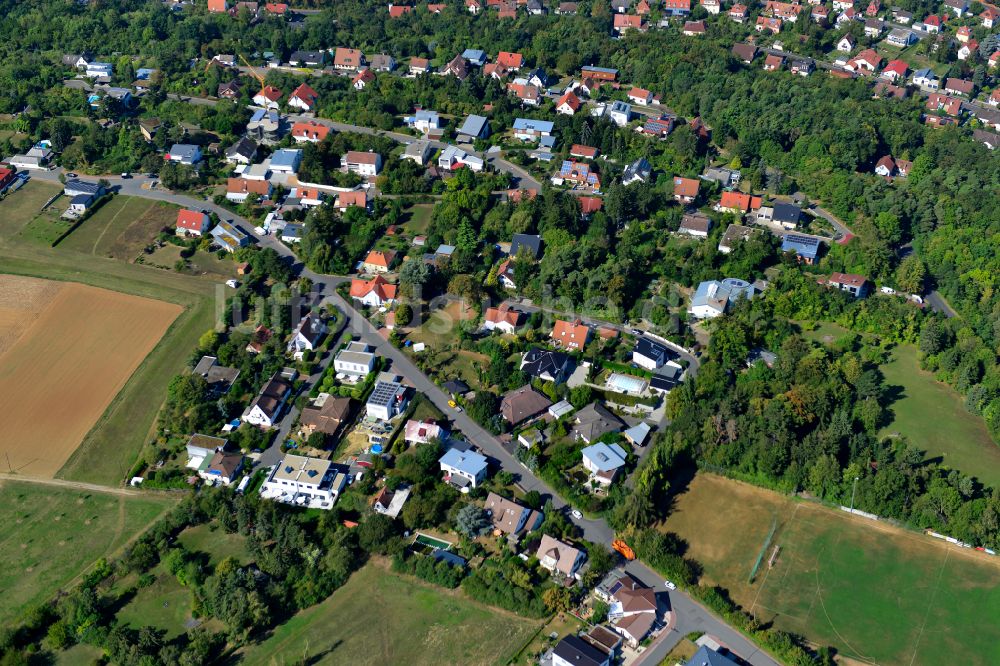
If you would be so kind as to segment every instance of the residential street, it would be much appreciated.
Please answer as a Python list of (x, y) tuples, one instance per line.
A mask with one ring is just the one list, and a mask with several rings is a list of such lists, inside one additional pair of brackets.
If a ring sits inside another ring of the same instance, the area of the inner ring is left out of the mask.
[[(271, 248), (293, 263), (299, 275), (309, 278), (320, 290), (325, 299), (342, 311), (347, 318), (347, 325), (352, 334), (373, 347), (379, 355), (391, 360), (391, 371), (404, 377), (454, 422), (455, 429), (502, 468), (515, 475), (520, 485), (527, 491), (534, 490), (551, 499), (557, 509), (566, 511), (566, 503), (545, 484), (517, 461), (494, 436), (476, 423), (464, 412), (458, 412), (447, 405), (450, 397), (420, 371), (405, 353), (393, 346), (379, 334), (375, 327), (336, 292), (336, 287), (350, 278), (315, 273), (302, 265), (292, 251), (274, 237), (257, 235), (249, 221), (209, 201), (198, 200), (184, 195), (142, 187), (149, 180), (139, 177), (128, 179), (104, 176), (122, 194), (169, 202), (198, 210), (203, 209), (214, 211), (223, 219), (232, 220), (255, 239), (260, 246)], [(738, 632), (710, 613), (685, 593), (679, 590), (669, 593), (671, 610), (677, 614), (675, 628), (665, 639), (656, 643), (645, 660), (651, 665), (659, 663), (653, 656), (653, 651), (662, 658), (678, 640), (688, 633), (696, 630), (714, 635), (754, 666), (777, 666), (777, 662)], [(588, 540), (609, 545), (615, 533), (603, 520), (583, 519), (575, 522)], [(667, 593), (662, 578), (638, 560), (628, 563), (626, 569), (659, 592)], [(57, 183), (60, 170), (30, 172), (32, 177)], [(277, 459), (276, 445), (267, 451), (267, 460)], [(286, 416), (282, 423), (290, 426), (292, 417)], [(692, 368), (697, 368), (697, 360), (692, 358)], [(95, 182), (98, 177), (83, 177)]]

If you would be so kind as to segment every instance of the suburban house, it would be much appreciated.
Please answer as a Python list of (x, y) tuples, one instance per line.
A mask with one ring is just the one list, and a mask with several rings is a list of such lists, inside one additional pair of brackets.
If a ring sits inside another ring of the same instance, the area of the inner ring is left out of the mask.
[(272, 86), (266, 85), (257, 93), (253, 96), (252, 101), (257, 105), (265, 109), (278, 109), (280, 105), (280, 101), (283, 96), (283, 92)]
[(404, 117), (404, 122), (407, 126), (424, 134), (441, 128), (442, 124), (438, 112), (431, 110), (417, 110), (413, 116)]
[(945, 93), (958, 96), (971, 96), (975, 89), (975, 85), (973, 81), (950, 77), (945, 80), (944, 89)]
[(678, 233), (693, 236), (699, 238), (707, 238), (712, 226), (712, 220), (703, 214), (698, 213), (684, 214), (678, 228)]
[(533, 347), (524, 353), (520, 365), (520, 370), (524, 372), (531, 377), (553, 382), (558, 384), (566, 380), (572, 368), (571, 357), (567, 354)]
[(193, 469), (199, 469), (205, 466), (211, 459), (217, 451), (224, 450), (227, 448), (227, 440), (223, 438), (196, 433), (190, 436), (186, 444), (186, 454), (188, 458), (186, 467)]
[(829, 286), (837, 288), (850, 294), (857, 298), (864, 298), (869, 292), (869, 284), (867, 278), (861, 275), (855, 274), (848, 274), (835, 272), (824, 282)]
[(468, 116), (456, 132), (456, 140), (460, 142), (471, 143), (478, 139), (484, 139), (488, 137), (490, 133), (489, 121), (485, 117), (473, 114)]
[(737, 666), (738, 662), (727, 655), (722, 654), (711, 648), (705, 645), (701, 645), (696, 653), (686, 662), (685, 666)]
[(576, 94), (572, 91), (566, 91), (556, 102), (556, 112), (565, 115), (574, 115), (580, 108), (582, 103)]
[(467, 168), (475, 172), (479, 172), (484, 169), (485, 163), (483, 159), (469, 153), (454, 145), (448, 145), (441, 153), (438, 159), (437, 164), (439, 168), (451, 171), (461, 168)]
[(636, 87), (634, 87), (628, 92), (627, 96), (630, 102), (643, 106), (646, 106), (653, 103), (654, 97), (652, 93), (648, 90)]
[(352, 86), (357, 90), (362, 90), (369, 84), (375, 81), (376, 78), (374, 72), (370, 69), (363, 69), (356, 74), (352, 80)]
[(443, 480), (456, 486), (463, 492), (468, 492), (470, 488), (475, 488), (486, 479), (488, 464), (486, 457), (476, 452), (469, 450), (463, 451), (456, 447), (452, 447), (439, 460), (440, 468), (444, 475)]
[(178, 211), (176, 223), (176, 233), (180, 236), (200, 236), (208, 232), (211, 222), (209, 216), (203, 212), (186, 209), (182, 209)]
[(381, 171), (382, 163), (381, 155), (372, 152), (348, 151), (342, 161), (348, 172), (355, 173), (367, 177), (375, 177)]
[(556, 346), (571, 350), (576, 350), (583, 349), (590, 340), (591, 334), (591, 328), (577, 319), (572, 322), (568, 322), (563, 320), (556, 320), (553, 330), (550, 336)]
[(211, 393), (217, 396), (227, 393), (241, 373), (239, 369), (220, 365), (217, 358), (213, 356), (203, 356), (193, 369), (192, 374), (200, 376), (204, 379)]
[(366, 62), (363, 54), (360, 50), (340, 47), (337, 47), (334, 56), (334, 68), (340, 70), (352, 70), (360, 68)]
[(513, 257), (517, 257), (526, 254), (532, 259), (537, 259), (541, 253), (542, 241), (541, 236), (521, 233), (514, 233), (512, 239), (509, 255)]
[(570, 149), (570, 156), (573, 157), (585, 159), (595, 159), (598, 154), (598, 148), (579, 144), (573, 144)]
[(228, 163), (247, 165), (253, 162), (256, 155), (258, 146), (254, 140), (244, 136), (239, 139), (230, 147), (225, 150), (225, 158)]
[(266, 166), (275, 173), (290, 174), (294, 174), (298, 172), (303, 156), (303, 151), (299, 149), (283, 148), (274, 152), (268, 161)]
[(366, 376), (374, 370), (376, 355), (368, 350), (368, 345), (360, 341), (352, 341), (336, 354), (334, 361), (334, 369), (337, 374), (351, 376), (360, 378)]
[(276, 424), (286, 402), (291, 394), (292, 387), (289, 382), (276, 373), (264, 384), (257, 395), (242, 415), (242, 421), (266, 429), (272, 428)]
[(752, 44), (741, 42), (734, 45), (731, 50), (733, 56), (737, 58), (746, 64), (750, 64), (753, 61), (757, 54), (757, 47)]
[(429, 420), (425, 421), (418, 421), (411, 419), (406, 422), (404, 429), (404, 440), (409, 444), (426, 444), (435, 439), (444, 442), (449, 438), (449, 432), (433, 421)]
[(632, 355), (632, 362), (645, 369), (652, 371), (657, 369), (677, 354), (669, 350), (667, 346), (648, 337), (642, 336), (637, 339)]
[(694, 202), (698, 195), (700, 183), (699, 179), (694, 179), (679, 177), (674, 177), (673, 182), (674, 187), (673, 192), (674, 199), (683, 203), (689, 204)]
[(498, 307), (494, 306), (487, 309), (484, 315), (483, 322), (483, 330), (488, 331), (498, 331), (505, 334), (514, 334), (517, 327), (521, 324), (524, 317), (524, 313), (513, 309), (508, 304), (504, 303)]
[(199, 469), (198, 476), (213, 485), (218, 484), (229, 486), (236, 480), (243, 467), (244, 458), (242, 453), (217, 450), (209, 460), (207, 466), (203, 469)]
[(286, 348), (287, 352), (292, 354), (298, 360), (302, 359), (304, 351), (314, 351), (327, 331), (327, 326), (316, 313), (309, 313), (299, 321), (298, 325), (293, 332)]
[(75, 179), (71, 179), (64, 182), (63, 194), (70, 198), (81, 195), (87, 195), (94, 198), (101, 196), (104, 192), (104, 188), (99, 183), (84, 181)]
[(398, 516), (410, 494), (410, 488), (407, 486), (400, 486), (395, 491), (391, 491), (388, 487), (384, 487), (373, 500), (372, 506), (375, 512), (394, 518)]
[(366, 404), (366, 413), (368, 417), (382, 421), (388, 421), (405, 411), (408, 401), (407, 388), (397, 381), (393, 380), (378, 379)]
[(411, 160), (419, 165), (423, 166), (429, 163), (437, 149), (426, 141), (416, 141), (407, 145), (400, 158)]
[(573, 578), (585, 559), (585, 555), (583, 551), (546, 534), (542, 538), (536, 554), (540, 565), (554, 574), (559, 574), (568, 578)]
[(580, 637), (570, 634), (561, 639), (552, 650), (552, 666), (610, 666), (613, 656), (611, 652), (606, 652), (585, 641)]
[(250, 180), (246, 178), (235, 177), (237, 178), (228, 178), (226, 199), (235, 203), (242, 203), (248, 198), (250, 194), (254, 194), (258, 196), (260, 200), (270, 199), (273, 189), (269, 180)]
[(330, 131), (328, 126), (312, 120), (297, 122), (293, 124), (291, 132), (293, 139), (297, 142), (308, 142), (315, 143), (320, 142), (326, 139)]
[(731, 191), (723, 191), (720, 201), (715, 207), (718, 212), (725, 212), (746, 214), (761, 207), (762, 202), (762, 198), (739, 192)]
[(795, 234), (788, 234), (783, 239), (781, 247), (781, 252), (787, 252), (791, 251), (795, 253), (799, 261), (808, 265), (814, 264), (818, 257), (820, 245), (820, 239), (815, 237)]
[(627, 640), (630, 646), (634, 648), (648, 635), (656, 622), (658, 606), (655, 590), (644, 585), (627, 573), (621, 577), (610, 596), (609, 617), (612, 621), (612, 628)]
[(794, 229), (798, 226), (801, 216), (801, 209), (796, 205), (782, 202), (774, 203), (773, 210), (773, 221), (786, 229)]
[[(571, 432), (573, 439), (590, 444), (596, 441), (606, 434), (618, 432), (625, 426), (623, 421), (600, 403), (594, 402), (589, 404), (577, 412), (574, 417), (574, 425)], [(593, 471), (597, 471), (591, 467), (588, 467), (585, 459), (584, 466)]]
[(260, 493), (263, 498), (291, 505), (327, 510), (331, 509), (347, 484), (349, 472), (346, 466), (333, 463), (329, 460), (286, 454), (282, 460), (272, 468), (261, 488)]
[(382, 307), (394, 301), (397, 293), (397, 285), (391, 284), (380, 275), (376, 275), (372, 280), (352, 279), (349, 293), (351, 298), (359, 301), (364, 305), (371, 307)]
[(562, 163), (559, 171), (551, 177), (551, 182), (556, 185), (568, 185), (573, 189), (578, 189), (596, 193), (600, 192), (601, 188), (600, 178), (596, 170), (586, 163), (565, 159)]
[(234, 252), (240, 248), (249, 245), (249, 236), (237, 227), (229, 222), (222, 221), (212, 229), (210, 233), (214, 244), (229, 252)]
[(394, 251), (388, 250), (384, 252), (375, 250), (371, 250), (362, 263), (362, 272), (372, 274), (383, 273), (388, 272), (395, 262), (396, 254)]
[(532, 119), (516, 118), (513, 124), (514, 138), (521, 141), (537, 141), (543, 137), (551, 136), (555, 124), (551, 121), (545, 121)]
[(886, 178), (901, 177), (905, 178), (912, 167), (912, 162), (906, 160), (896, 159), (887, 155), (879, 159), (874, 170), (876, 174)]
[(179, 163), (185, 165), (191, 166), (196, 164), (202, 159), (202, 154), (199, 146), (191, 144), (173, 144), (164, 157), (165, 160)]
[(348, 419), (351, 409), (351, 399), (322, 393), (313, 404), (303, 407), (300, 414), (299, 422), (302, 429), (306, 434), (322, 433), (326, 435), (334, 435)]
[(731, 253), (737, 243), (744, 241), (754, 234), (761, 232), (761, 230), (746, 226), (735, 224), (730, 224), (724, 233), (718, 247), (719, 252), (723, 254), (727, 254)]
[(755, 288), (746, 281), (728, 277), (720, 282), (715, 280), (701, 282), (692, 298), (688, 312), (697, 319), (713, 318), (724, 314), (730, 306), (741, 298), (752, 298), (755, 292)]
[(416, 76), (429, 73), (433, 70), (429, 59), (416, 57), (412, 57), (408, 64), (408, 71), (410, 76)]
[(622, 176), (622, 185), (628, 185), (635, 182), (641, 182), (645, 183), (650, 181), (652, 174), (652, 167), (646, 158), (642, 157), (629, 164), (625, 169)]
[(547, 398), (529, 385), (510, 391), (503, 396), (500, 407), (500, 412), (504, 420), (514, 426), (545, 413), (552, 404)]
[(543, 516), (541, 512), (533, 510), (514, 501), (500, 496), (490, 491), (486, 499), (484, 508), (489, 513), (495, 530), (502, 534), (510, 536), (532, 531), (538, 528), (542, 522)]
[(889, 33), (887, 37), (887, 42), (896, 47), (905, 48), (917, 42), (919, 40), (912, 30), (901, 28), (893, 28)]
[(289, 57), (288, 64), (294, 67), (318, 67), (325, 64), (325, 52), (321, 51), (313, 51), (295, 50)]

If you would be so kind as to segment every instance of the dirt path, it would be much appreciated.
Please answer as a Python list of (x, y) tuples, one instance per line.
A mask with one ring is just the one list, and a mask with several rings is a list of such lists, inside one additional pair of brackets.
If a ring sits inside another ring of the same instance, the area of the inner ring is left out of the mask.
[(21, 476), (16, 474), (0, 473), (0, 482), (7, 481), (30, 483), (94, 492), (124, 496), (148, 496), (152, 493), (165, 494), (178, 494), (171, 491), (142, 491), (125, 488), (108, 487), (95, 484), (59, 479), (38, 478)]

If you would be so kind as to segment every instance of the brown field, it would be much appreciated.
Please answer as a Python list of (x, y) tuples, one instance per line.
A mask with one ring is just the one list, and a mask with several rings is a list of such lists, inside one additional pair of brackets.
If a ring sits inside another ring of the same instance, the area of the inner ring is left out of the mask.
[(183, 309), (177, 305), (73, 283), (62, 283), (0, 274), (0, 404), (5, 405), (6, 419), (0, 434), (0, 469), (36, 477), (51, 477), (61, 468), (105, 409)]

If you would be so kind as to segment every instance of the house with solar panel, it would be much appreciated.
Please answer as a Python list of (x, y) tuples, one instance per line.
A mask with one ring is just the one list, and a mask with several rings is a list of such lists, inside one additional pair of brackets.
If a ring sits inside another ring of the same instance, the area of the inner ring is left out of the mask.
[(809, 265), (813, 265), (817, 261), (821, 242), (818, 237), (808, 236), (797, 234), (788, 234), (784, 236), (781, 248), (781, 252), (794, 252), (799, 262)]
[(542, 138), (551, 136), (554, 126), (554, 122), (533, 119), (521, 118), (516, 118), (513, 125), (514, 138), (521, 141), (530, 142), (536, 142)]
[(366, 404), (366, 415), (370, 418), (382, 421), (387, 421), (404, 412), (409, 401), (407, 390), (399, 381), (378, 379)]
[(601, 188), (600, 176), (591, 165), (573, 160), (564, 160), (559, 171), (551, 177), (551, 182), (555, 185), (566, 185), (575, 190), (581, 190), (593, 193), (599, 193)]
[(349, 470), (347, 466), (334, 463), (328, 460), (288, 454), (278, 464), (273, 467), (261, 487), (260, 492), (262, 498), (287, 504), (307, 508), (330, 510), (346, 485)]

